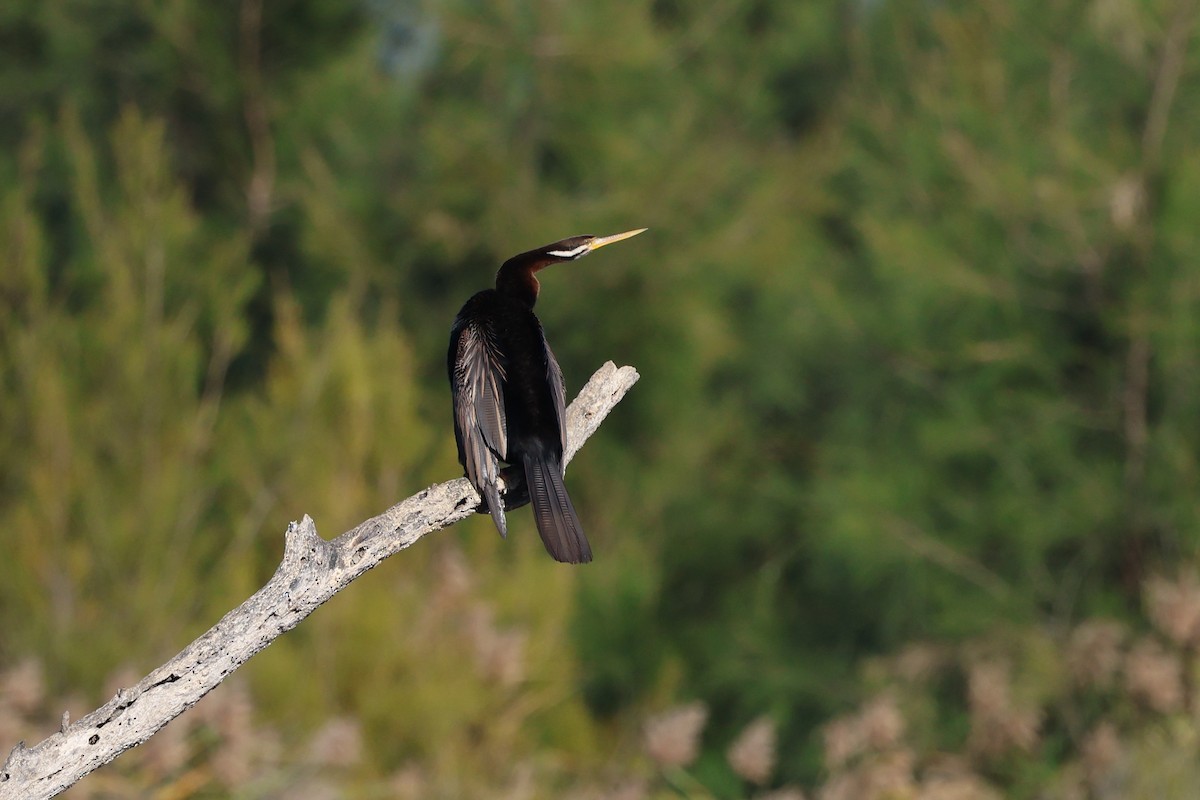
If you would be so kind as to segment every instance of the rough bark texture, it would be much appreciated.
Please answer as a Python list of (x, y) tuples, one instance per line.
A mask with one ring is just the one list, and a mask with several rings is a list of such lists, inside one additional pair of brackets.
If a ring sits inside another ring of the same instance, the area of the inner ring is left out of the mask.
[[(131, 688), (121, 690), (107, 704), (70, 725), (65, 715), (62, 730), (29, 749), (18, 743), (0, 770), (0, 800), (38, 800), (56, 795), (123, 752), (138, 745), (191, 706), (253, 656), (366, 571), (426, 535), (470, 516), (481, 500), (466, 478), (431, 486), (329, 542), (319, 536), (309, 516), (287, 528), (284, 557), (274, 576), (264, 587), (165, 664), (156, 669)], [(569, 460), (640, 376), (632, 367), (617, 368), (610, 361), (596, 372), (567, 411), (568, 443), (565, 459)]]

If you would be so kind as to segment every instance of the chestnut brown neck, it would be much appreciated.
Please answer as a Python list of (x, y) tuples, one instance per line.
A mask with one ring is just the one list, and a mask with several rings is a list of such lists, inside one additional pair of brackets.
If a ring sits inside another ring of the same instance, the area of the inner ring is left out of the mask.
[(496, 280), (496, 291), (519, 300), (531, 308), (535, 305), (540, 289), (540, 284), (534, 273), (559, 261), (542, 251), (530, 251), (506, 260), (497, 273)]

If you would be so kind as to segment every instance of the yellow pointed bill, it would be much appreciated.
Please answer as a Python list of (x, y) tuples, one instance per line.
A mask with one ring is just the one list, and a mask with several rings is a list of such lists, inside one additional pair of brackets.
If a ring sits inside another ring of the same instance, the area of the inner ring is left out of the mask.
[(647, 228), (641, 228), (607, 236), (597, 237), (590, 242), (588, 252), (590, 252), (613, 243), (625, 240), (637, 235), (647, 230)]

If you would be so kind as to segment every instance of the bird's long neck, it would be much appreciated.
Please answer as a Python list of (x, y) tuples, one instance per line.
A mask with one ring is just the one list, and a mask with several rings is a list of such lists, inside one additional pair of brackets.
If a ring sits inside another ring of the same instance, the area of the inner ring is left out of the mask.
[(519, 300), (531, 308), (535, 305), (540, 289), (535, 273), (555, 262), (541, 251), (532, 251), (509, 258), (500, 268), (496, 277), (496, 291)]

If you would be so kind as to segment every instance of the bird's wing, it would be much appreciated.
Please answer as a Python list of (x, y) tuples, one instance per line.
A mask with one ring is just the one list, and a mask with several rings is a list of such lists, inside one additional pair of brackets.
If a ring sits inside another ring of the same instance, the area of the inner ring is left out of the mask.
[(504, 533), (503, 510), (498, 494), (499, 467), (498, 460), (506, 458), (508, 447), (507, 424), (504, 405), (503, 384), (506, 373), (504, 360), (496, 344), (494, 335), (487, 327), (476, 322), (467, 322), (457, 330), (453, 375), (455, 383), (454, 402), (455, 419), (463, 463), (468, 479), (485, 498), (499, 529)]
[(547, 367), (547, 375), (558, 420), (561, 446), (564, 453), (566, 449), (565, 389), (565, 387), (561, 369), (548, 343), (543, 336)]
[(458, 385), (455, 407), (456, 419), (466, 436), (477, 431), (485, 445), (497, 458), (505, 459), (507, 452), (507, 423), (504, 405), (503, 385), (506, 375), (506, 366), (491, 331), (486, 326), (469, 322), (464, 327), (458, 341), (456, 364), (456, 378)]

